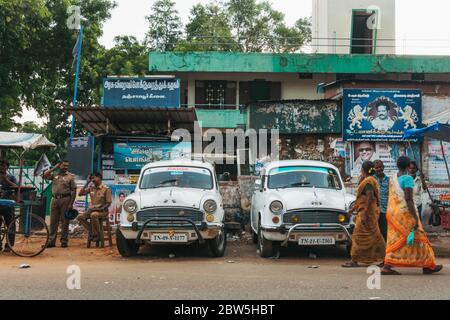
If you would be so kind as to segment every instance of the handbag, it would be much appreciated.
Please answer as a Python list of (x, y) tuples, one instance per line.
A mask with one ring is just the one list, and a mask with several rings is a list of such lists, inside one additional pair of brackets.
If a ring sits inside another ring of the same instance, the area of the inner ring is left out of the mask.
[(432, 212), (429, 221), (429, 225), (433, 226), (434, 227), (439, 227), (441, 224), (442, 223), (441, 218), (439, 207), (435, 206), (432, 206)]

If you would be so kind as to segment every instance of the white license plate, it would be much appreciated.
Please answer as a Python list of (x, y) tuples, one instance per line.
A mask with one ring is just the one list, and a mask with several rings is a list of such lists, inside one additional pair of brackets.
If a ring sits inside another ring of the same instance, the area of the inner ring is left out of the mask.
[(188, 235), (183, 233), (177, 233), (173, 234), (165, 233), (153, 233), (151, 236), (150, 240), (151, 242), (168, 243), (187, 243), (188, 241)]
[(299, 240), (299, 245), (302, 246), (318, 246), (335, 245), (336, 241), (334, 237), (301, 237)]

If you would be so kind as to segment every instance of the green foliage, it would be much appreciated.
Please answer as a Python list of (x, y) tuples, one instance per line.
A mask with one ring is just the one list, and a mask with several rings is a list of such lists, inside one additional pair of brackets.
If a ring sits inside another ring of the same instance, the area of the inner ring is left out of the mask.
[(151, 50), (168, 51), (173, 51), (181, 39), (182, 31), (182, 25), (181, 20), (175, 7), (175, 3), (171, 0), (157, 0), (152, 6), (150, 15), (147, 18), (150, 25), (149, 30), (146, 36), (146, 43)]
[(211, 4), (203, 5), (199, 4), (194, 6), (191, 10), (189, 23), (186, 26), (186, 39), (178, 45), (177, 50), (184, 51), (236, 51), (238, 47), (236, 42), (233, 38), (231, 29), (226, 10), (215, 3), (209, 3)]

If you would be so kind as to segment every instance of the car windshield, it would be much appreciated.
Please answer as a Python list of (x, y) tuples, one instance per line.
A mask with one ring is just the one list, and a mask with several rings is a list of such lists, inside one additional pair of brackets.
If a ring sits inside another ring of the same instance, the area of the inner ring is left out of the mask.
[(314, 187), (318, 188), (335, 189), (341, 189), (342, 187), (338, 174), (335, 170), (327, 168), (310, 166), (297, 166), (293, 167), (282, 167), (273, 169), (269, 172), (268, 189), (293, 188), (310, 188)]
[(213, 188), (213, 181), (211, 172), (207, 169), (194, 167), (158, 167), (146, 169), (143, 174), (140, 185), (140, 189), (151, 189), (169, 187), (171, 187), (201, 189), (207, 189), (209, 190)]

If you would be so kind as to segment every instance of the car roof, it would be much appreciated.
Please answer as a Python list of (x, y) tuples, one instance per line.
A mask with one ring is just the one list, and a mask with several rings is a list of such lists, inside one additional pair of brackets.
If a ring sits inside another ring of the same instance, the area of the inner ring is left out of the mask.
[(197, 161), (199, 160), (180, 159), (176, 159), (178, 160), (169, 160), (153, 162), (146, 165), (145, 165), (143, 169), (153, 168), (158, 167), (163, 167), (167, 166), (170, 167), (175, 166), (173, 167), (180, 166), (190, 166), (204, 168), (208, 169), (214, 172), (214, 168), (213, 165), (207, 162)]
[(266, 164), (264, 167), (265, 170), (269, 171), (275, 168), (293, 166), (315, 166), (332, 169), (333, 169), (337, 171), (339, 170), (333, 165), (327, 162), (320, 161), (304, 160), (284, 160), (280, 161), (277, 161)]

